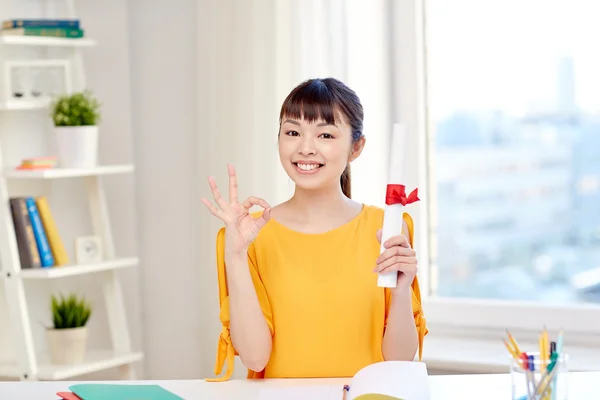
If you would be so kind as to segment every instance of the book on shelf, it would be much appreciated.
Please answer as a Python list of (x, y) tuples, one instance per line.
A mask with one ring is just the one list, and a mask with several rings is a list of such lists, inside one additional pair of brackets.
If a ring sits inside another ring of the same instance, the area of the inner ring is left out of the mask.
[(40, 19), (10, 19), (2, 21), (2, 28), (5, 29), (21, 28), (42, 27), (67, 28), (76, 29), (80, 29), (80, 21), (77, 19), (58, 19), (42, 18)]
[(45, 195), (36, 197), (13, 197), (9, 199), (20, 261), (22, 268), (31, 268), (61, 266), (69, 262), (68, 256)]
[(27, 206), (24, 198), (10, 198), (10, 204), (14, 228), (18, 247), (18, 251), (22, 268), (36, 268), (41, 266), (41, 262), (39, 252), (37, 248), (37, 244)]
[(72, 38), (82, 38), (84, 35), (84, 31), (80, 25), (79, 19), (10, 19), (2, 21), (2, 26), (0, 30), (0, 35), (15, 36), (34, 36), (49, 37)]
[(73, 38), (80, 38), (84, 36), (84, 32), (82, 29), (60, 28), (32, 27), (30, 28), (18, 28), (4, 29), (0, 30), (0, 34), (8, 36), (33, 36), (50, 37)]
[(47, 169), (55, 167), (57, 164), (57, 156), (48, 156), (46, 157), (41, 157), (27, 158), (22, 160), (20, 165), (15, 168), (18, 170), (30, 170)]

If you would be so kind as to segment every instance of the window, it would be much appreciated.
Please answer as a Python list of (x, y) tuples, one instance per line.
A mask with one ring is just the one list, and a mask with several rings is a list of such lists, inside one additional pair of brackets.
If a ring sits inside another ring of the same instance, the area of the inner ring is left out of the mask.
[(415, 2), (403, 1), (396, 12), (399, 22), (416, 27), (396, 34), (402, 46), (407, 46), (407, 32), (412, 35), (414, 51), (399, 49), (404, 56), (417, 55), (413, 68), (403, 67), (402, 81), (418, 80), (422, 74), (422, 93), (417, 89), (408, 94), (426, 110), (422, 132), (428, 138), (421, 143), (428, 153), (420, 165), (427, 168), (427, 173), (420, 172), (422, 186), (427, 186), (428, 228), (426, 235), (428, 246), (427, 291), (428, 321), (486, 328), (509, 328), (515, 326), (539, 330), (544, 324), (551, 329), (563, 328), (584, 333), (599, 332), (600, 290), (600, 74), (600, 60), (593, 51), (600, 29), (595, 19), (600, 6), (588, 0), (546, 2), (539, 0), (427, 0), (422, 10), (412, 8)]

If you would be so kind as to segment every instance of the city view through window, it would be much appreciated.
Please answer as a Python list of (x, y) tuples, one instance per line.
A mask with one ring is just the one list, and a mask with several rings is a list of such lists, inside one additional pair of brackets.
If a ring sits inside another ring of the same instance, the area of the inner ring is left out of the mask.
[(595, 43), (600, 34), (600, 25), (595, 21), (600, 5), (593, 1), (567, 0), (548, 2), (528, 0), (493, 1), (469, 0), (429, 0), (427, 22), (428, 102), (431, 136), (430, 161), (433, 173), (431, 185), (435, 188), (432, 261), (435, 269), (434, 294), (446, 297), (461, 297), (560, 303), (600, 302), (600, 62)]

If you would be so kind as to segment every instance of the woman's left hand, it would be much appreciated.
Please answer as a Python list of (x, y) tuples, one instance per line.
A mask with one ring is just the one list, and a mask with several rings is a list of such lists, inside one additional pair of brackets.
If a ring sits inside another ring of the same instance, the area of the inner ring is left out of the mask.
[[(391, 291), (398, 293), (406, 290), (412, 284), (413, 280), (417, 273), (418, 269), (418, 264), (415, 251), (411, 247), (406, 237), (402, 235), (390, 237), (384, 244), (385, 249), (376, 260), (376, 266), (373, 272), (380, 273), (385, 273), (395, 271), (399, 271), (398, 275), (397, 286)], [(381, 243), (382, 230), (378, 230), (377, 235), (378, 242)]]

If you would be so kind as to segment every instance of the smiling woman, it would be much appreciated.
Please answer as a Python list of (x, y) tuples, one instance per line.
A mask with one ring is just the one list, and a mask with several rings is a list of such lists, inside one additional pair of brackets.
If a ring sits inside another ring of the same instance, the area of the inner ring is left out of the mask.
[[(226, 224), (217, 237), (217, 259), (222, 325), (216, 371), (218, 375), (226, 360), (228, 367), (224, 379), (231, 377), (234, 354), (239, 354), (251, 378), (350, 377), (367, 365), (385, 360), (413, 360), (418, 349), (421, 357), (423, 338), (427, 331), (421, 307), (419, 286), (416, 278), (417, 262), (413, 244), (412, 218), (404, 214), (406, 237), (397, 235), (384, 242), (385, 251), (380, 252), (383, 209), (354, 201), (350, 197), (348, 167), (361, 153), (366, 141), (362, 132), (363, 110), (357, 95), (340, 81), (330, 78), (306, 81), (293, 90), (283, 104), (280, 115), (279, 156), (284, 169), (295, 184), (295, 192), (290, 199), (272, 208), (265, 200), (255, 197), (239, 202), (237, 177), (233, 166), (229, 165), (229, 202), (222, 197), (212, 176), (209, 181), (218, 209), (208, 199), (202, 199), (210, 212)], [(393, 289), (377, 287), (377, 272), (399, 271), (398, 285)], [(265, 209), (261, 212), (249, 213), (253, 204)]]
[[(360, 100), (355, 92), (338, 80), (331, 78), (309, 80), (296, 87), (288, 96), (282, 106), (280, 114), (281, 127), (279, 153), (285, 170), (291, 177), (292, 168), (283, 158), (290, 160), (299, 173), (308, 171), (314, 174), (316, 170), (327, 165), (327, 178), (338, 174), (343, 194), (351, 198), (350, 163), (360, 155), (365, 143), (363, 132), (363, 110)], [(326, 163), (322, 160), (315, 160), (310, 157), (317, 153), (330, 160)], [(288, 153), (295, 152), (293, 157)]]

